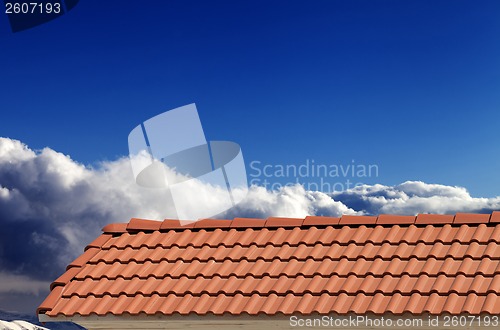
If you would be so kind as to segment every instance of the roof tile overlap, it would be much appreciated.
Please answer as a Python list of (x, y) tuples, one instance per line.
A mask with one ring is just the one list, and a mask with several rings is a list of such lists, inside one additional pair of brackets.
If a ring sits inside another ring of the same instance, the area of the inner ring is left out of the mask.
[(194, 314), (237, 315), (312, 313), (329, 314), (363, 313), (462, 314), (500, 313), (500, 212), (494, 212), (491, 216), (474, 214), (401, 216), (387, 215), (378, 216), (308, 217), (301, 219), (286, 218), (217, 220), (207, 219), (189, 223), (176, 220), (152, 221), (133, 218), (128, 224), (107, 225), (101, 236), (88, 245), (83, 254), (68, 266), (68, 271), (51, 284), (51, 293), (37, 311), (50, 317), (82, 315)]

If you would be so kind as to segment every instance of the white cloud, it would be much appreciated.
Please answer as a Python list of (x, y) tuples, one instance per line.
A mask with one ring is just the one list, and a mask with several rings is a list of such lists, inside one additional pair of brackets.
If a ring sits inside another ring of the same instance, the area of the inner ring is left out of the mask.
[(301, 218), (310, 215), (338, 216), (342, 214), (355, 214), (356, 212), (343, 204), (334, 200), (325, 193), (316, 191), (307, 191), (300, 185), (294, 185), (292, 186), (285, 186), (276, 191), (270, 191), (263, 187), (257, 186), (251, 186), (247, 196), (243, 201), (234, 208), (224, 214), (227, 218), (240, 217), (248, 217), (265, 218), (270, 216), (293, 217)]
[(465, 188), (435, 184), (429, 184), (419, 181), (408, 181), (399, 185), (393, 186), (387, 186), (378, 184), (374, 185), (362, 185), (346, 191), (335, 193), (331, 195), (334, 199), (340, 201), (358, 211), (370, 214), (407, 214), (414, 215), (420, 213), (445, 213), (468, 212), (489, 212), (500, 209), (500, 197), (492, 198), (476, 198), (471, 196)]

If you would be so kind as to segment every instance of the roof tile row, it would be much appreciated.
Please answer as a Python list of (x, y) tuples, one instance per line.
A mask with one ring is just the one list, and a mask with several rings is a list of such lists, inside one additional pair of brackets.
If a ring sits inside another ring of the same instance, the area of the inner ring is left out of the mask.
[(308, 293), (302, 295), (288, 294), (284, 296), (273, 294), (266, 296), (255, 294), (248, 296), (241, 295), (229, 296), (222, 294), (215, 296), (204, 295), (198, 296), (187, 295), (183, 296), (170, 295), (164, 296), (154, 295), (148, 298), (140, 294), (131, 297), (123, 295), (116, 297), (106, 296), (99, 298), (92, 296), (84, 299), (74, 295), (70, 299), (64, 298), (60, 299), (48, 314), (52, 316), (63, 315), (90, 315), (125, 314), (136, 315), (143, 314), (150, 315), (159, 314), (170, 315), (175, 314), (186, 315), (193, 313), (204, 315), (211, 313), (216, 315), (229, 314), (237, 315), (244, 314), (254, 315), (259, 314), (265, 314), (272, 315), (280, 313), (286, 315), (295, 313), (310, 314), (316, 312), (322, 314), (333, 312), (340, 314), (354, 313), (361, 314), (371, 312), (377, 314), (391, 313), (396, 314), (410, 313), (419, 314), (427, 312), (431, 314), (440, 314), (445, 312), (453, 314), (469, 313), (478, 314), (482, 312), (495, 313), (498, 309), (500, 298), (495, 292), (481, 297), (473, 293), (468, 295), (458, 295), (454, 293), (447, 295), (440, 295), (436, 293), (429, 295), (414, 293), (410, 295), (404, 295), (397, 293), (386, 295), (379, 293), (372, 295), (362, 294), (350, 295), (343, 293), (336, 295), (330, 295), (326, 293), (319, 295), (312, 295)]
[(285, 245), (281, 246), (268, 245), (262, 248), (256, 245), (226, 247), (222, 245), (215, 247), (204, 246), (200, 248), (189, 246), (181, 248), (174, 246), (166, 250), (161, 245), (153, 249), (146, 246), (136, 249), (129, 247), (119, 249), (115, 247), (105, 250), (101, 250), (87, 261), (90, 265), (102, 262), (109, 264), (115, 262), (127, 263), (133, 261), (140, 263), (147, 261), (157, 263), (163, 260), (172, 262), (178, 260), (189, 261), (198, 260), (204, 262), (210, 260), (219, 261), (230, 260), (236, 262), (243, 260), (252, 261), (261, 260), (270, 261), (277, 259), (285, 261), (293, 259), (302, 260), (310, 259), (319, 260), (327, 258), (334, 260), (339, 260), (343, 258), (354, 260), (361, 257), (368, 260), (380, 259), (389, 260), (397, 256), (401, 259), (407, 259), (411, 258), (424, 259), (431, 257), (438, 259), (452, 257), (457, 260), (466, 258), (479, 259), (486, 257), (493, 259), (500, 259), (500, 245), (494, 242), (480, 244), (475, 241), (469, 244), (456, 242), (444, 244), (440, 242), (428, 244), (422, 242), (415, 244), (408, 244), (404, 242), (397, 245), (386, 243), (380, 244), (367, 243), (363, 246), (352, 243), (342, 245), (335, 243), (331, 245), (325, 245), (318, 243), (312, 246), (301, 244), (294, 246)]
[(477, 275), (492, 276), (500, 273), (500, 260), (494, 260), (487, 258), (476, 260), (469, 258), (458, 260), (450, 257), (442, 260), (431, 258), (424, 260), (414, 258), (403, 260), (396, 257), (390, 260), (377, 259), (373, 260), (359, 259), (352, 261), (345, 258), (337, 261), (326, 259), (320, 262), (310, 259), (299, 261), (295, 259), (284, 261), (277, 259), (270, 261), (259, 260), (254, 262), (243, 260), (237, 263), (227, 260), (223, 262), (216, 262), (212, 260), (205, 262), (198, 261), (186, 262), (179, 260), (175, 262), (162, 261), (158, 263), (147, 262), (143, 263), (130, 262), (125, 264), (118, 262), (111, 264), (101, 263), (84, 267), (73, 279), (80, 280), (87, 278), (98, 280), (102, 278), (115, 279), (121, 277), (128, 280), (137, 277), (144, 279), (150, 277), (163, 278), (167, 277), (178, 278), (185, 276), (192, 278), (201, 277), (210, 278), (216, 276), (226, 277), (233, 276), (241, 277), (252, 276), (259, 278), (266, 276), (277, 277), (282, 276), (295, 277), (299, 276), (312, 277), (316, 275), (325, 276), (337, 275), (342, 276), (356, 275), (360, 277), (365, 277), (369, 275), (378, 276), (390, 275), (397, 276), (407, 275), (414, 276), (426, 275), (435, 276), (442, 274), (449, 276), (456, 276), (462, 274), (466, 276), (473, 276)]
[(207, 246), (212, 247), (224, 246), (231, 247), (236, 245), (247, 246), (254, 245), (260, 247), (269, 245), (280, 246), (285, 245), (294, 246), (305, 244), (310, 246), (318, 244), (330, 245), (335, 244), (346, 245), (352, 243), (363, 244), (367, 243), (376, 244), (388, 243), (393, 244), (405, 243), (410, 244), (424, 243), (431, 244), (439, 242), (446, 243), (460, 242), (464, 244), (474, 242), (485, 244), (492, 242), (500, 243), (500, 226), (488, 226), (484, 223), (475, 226), (463, 225), (458, 227), (449, 225), (437, 227), (430, 225), (419, 227), (412, 225), (407, 227), (396, 225), (389, 227), (378, 226), (372, 227), (336, 227), (330, 226), (320, 229), (315, 227), (305, 228), (298, 227), (270, 229), (266, 228), (258, 229), (248, 228), (242, 232), (235, 229), (216, 229), (212, 231), (201, 230), (195, 231), (188, 229), (181, 232), (172, 230), (165, 232), (155, 231), (151, 233), (139, 232), (134, 234), (126, 232), (118, 236), (110, 238), (100, 247), (104, 250), (114, 247), (120, 249), (131, 247), (137, 249), (143, 247), (154, 248), (158, 247), (169, 248), (175, 246), (182, 248), (190, 246), (197, 247)]
[(350, 226), (357, 225), (407, 225), (411, 224), (424, 225), (430, 224), (434, 225), (453, 224), (500, 223), (500, 212), (494, 212), (491, 214), (480, 214), (458, 213), (455, 215), (421, 214), (414, 216), (380, 215), (378, 216), (362, 216), (344, 215), (340, 218), (328, 217), (309, 216), (304, 219), (271, 217), (265, 220), (261, 219), (236, 218), (232, 220), (203, 219), (195, 222), (172, 220), (168, 219), (161, 222), (134, 218), (125, 226), (122, 224), (114, 224), (106, 226), (103, 231), (107, 233), (122, 233), (128, 231), (132, 232), (137, 231), (150, 231), (175, 229), (176, 230), (210, 228), (264, 228), (312, 226), (338, 225), (342, 226), (346, 225)]
[(280, 296), (291, 293), (296, 295), (310, 293), (314, 295), (331, 292), (352, 294), (364, 293), (368, 295), (400, 293), (406, 295), (417, 293), (424, 295), (429, 295), (433, 293), (444, 294), (455, 293), (461, 295), (472, 294), (483, 295), (500, 292), (500, 274), (490, 277), (480, 275), (472, 276), (460, 275), (453, 277), (441, 274), (437, 276), (414, 276), (404, 275), (400, 277), (389, 275), (378, 277), (371, 275), (360, 277), (353, 275), (342, 277), (335, 275), (328, 277), (319, 276), (309, 277), (300, 276), (293, 278), (282, 275), (278, 278), (266, 276), (258, 279), (252, 276), (240, 277), (233, 276), (225, 277), (215, 276), (211, 278), (198, 277), (194, 278), (182, 277), (178, 279), (167, 277), (160, 279), (153, 277), (142, 279), (135, 277), (128, 281), (120, 277), (115, 280), (103, 278), (99, 280), (88, 278), (70, 283), (62, 294), (62, 298), (70, 298), (75, 295), (82, 297), (96, 296), (101, 297), (108, 295), (115, 297), (122, 295), (133, 296), (139, 294), (150, 296), (156, 294), (160, 296), (174, 295), (181, 296), (189, 294), (196, 296), (207, 294), (211, 296), (225, 294), (230, 296), (240, 294), (247, 296), (254, 294), (267, 295), (276, 294)]

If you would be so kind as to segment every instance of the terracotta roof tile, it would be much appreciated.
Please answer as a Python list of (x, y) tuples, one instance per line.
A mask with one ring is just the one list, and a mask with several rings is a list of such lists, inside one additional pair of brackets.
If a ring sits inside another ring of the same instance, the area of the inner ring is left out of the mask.
[(102, 229), (103, 233), (113, 234), (117, 233), (118, 234), (125, 233), (127, 230), (127, 223), (117, 223), (115, 224), (109, 224), (107, 225)]
[(51, 284), (50, 289), (52, 290), (57, 286), (64, 286), (70, 282), (80, 271), (80, 267), (72, 267), (63, 274), (53, 282)]
[(85, 249), (85, 252), (67, 266), (67, 270), (68, 270), (75, 267), (80, 268), (82, 267), (97, 254), (100, 250), (99, 248), (95, 247), (90, 247)]
[(493, 212), (490, 219), (490, 223), (500, 223), (500, 211), (497, 211)]
[(266, 220), (265, 227), (271, 228), (274, 227), (278, 228), (279, 227), (284, 227), (282, 228), (289, 227), (295, 227), (299, 226), (300, 227), (304, 221), (304, 219), (292, 218), (271, 217)]
[(418, 214), (418, 215), (415, 221), (415, 224), (430, 224), (434, 225), (441, 224), (449, 224), (453, 223), (454, 217), (454, 215), (450, 215), (430, 214)]
[(307, 216), (304, 220), (303, 224), (301, 225), (306, 226), (321, 226), (338, 225), (340, 220), (340, 218), (334, 217), (311, 216)]
[(236, 218), (234, 219), (233, 219), (230, 227), (233, 228), (260, 228), (265, 226), (265, 222), (267, 222), (263, 219), (258, 219), (240, 218)]
[(160, 230), (162, 230), (177, 229), (182, 230), (190, 228), (194, 228), (195, 221), (183, 221), (177, 220), (165, 219), (162, 223), (161, 221)]
[(381, 214), (383, 215), (379, 215), (377, 219), (376, 224), (383, 225), (391, 225), (398, 224), (402, 225), (413, 224), (415, 223), (416, 216), (403, 216), (397, 215)]
[(304, 219), (273, 218), (267, 219), (204, 220), (187, 224), (174, 220), (159, 222), (135, 219), (128, 224), (106, 226), (102, 235), (87, 246), (84, 253), (68, 266), (68, 270), (51, 285), (51, 293), (37, 311), (48, 316), (101, 315), (179, 314), (220, 315), (227, 313), (255, 315), (330, 313), (421, 314), (427, 312), (433, 314), (500, 314), (500, 222), (495, 222), (498, 216), (496, 211), (492, 216), (463, 214), (452, 216), (437, 215), (360, 217), (346, 216), (335, 218), (308, 217)]
[(127, 227), (127, 231), (138, 231), (142, 232), (147, 231), (155, 231), (159, 230), (162, 223), (162, 222), (158, 221), (132, 218), (128, 224)]
[(85, 251), (90, 248), (92, 247), (96, 248), (100, 248), (109, 241), (112, 237), (112, 235), (103, 233), (103, 234), (98, 237), (92, 242), (85, 247)]
[(479, 214), (461, 213), (457, 213), (455, 216), (453, 224), (461, 224), (480, 223), (488, 223), (491, 215), (489, 214)]
[(188, 294), (184, 296), (169, 295), (164, 297), (153, 296), (149, 299), (141, 295), (132, 296), (108, 297), (104, 299), (73, 297), (67, 301), (57, 303), (53, 310), (53, 315), (80, 315), (87, 316), (93, 314), (100, 316), (111, 314), (122, 314), (138, 315), (143, 312), (152, 315), (157, 311), (168, 315), (176, 312), (182, 315), (193, 313), (204, 315), (211, 313), (218, 315), (226, 313), (256, 315), (260, 313), (270, 315), (281, 313), (287, 315), (297, 312), (305, 314), (317, 313), (326, 314), (330, 312), (345, 314), (352, 312), (360, 314), (368, 313), (381, 314), (388, 312), (398, 315), (408, 312), (418, 311), (418, 313), (427, 312), (434, 315), (444, 313), (456, 315), (463, 313), (469, 313), (476, 315), (483, 311), (488, 311), (493, 314), (497, 307), (499, 298), (497, 294), (491, 293), (486, 296), (471, 294), (464, 296), (453, 293), (447, 296), (437, 294), (425, 295), (414, 293), (410, 295), (404, 295), (397, 293), (389, 296), (378, 293), (374, 295), (366, 295), (362, 293), (351, 295), (344, 293), (337, 295), (323, 294), (317, 297), (308, 293), (302, 296), (296, 296), (292, 294), (281, 296), (274, 294), (265, 297), (257, 294), (246, 296), (239, 294), (232, 296), (222, 295), (210, 296), (206, 294), (195, 296)]
[[(64, 289), (64, 287), (62, 286), (54, 286), (51, 290), (50, 294), (46, 297), (46, 298), (40, 305), (37, 310), (37, 314), (48, 312), (46, 311), (51, 311), (58, 301), (62, 301), (61, 296)], [(78, 297), (74, 298), (77, 299)]]
[(377, 217), (371, 216), (359, 216), (346, 215), (342, 216), (339, 222), (340, 225), (372, 225), (376, 223), (377, 219)]
[(194, 223), (194, 228), (225, 228), (230, 227), (232, 221), (228, 220), (223, 220), (207, 219), (203, 219), (198, 221)]

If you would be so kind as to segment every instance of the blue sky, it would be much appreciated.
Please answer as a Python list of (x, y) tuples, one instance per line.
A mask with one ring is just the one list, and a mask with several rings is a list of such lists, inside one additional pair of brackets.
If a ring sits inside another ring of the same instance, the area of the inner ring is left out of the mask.
[(208, 140), (228, 140), (240, 143), (247, 164), (254, 160), (267, 164), (303, 164), (307, 159), (324, 164), (348, 164), (352, 161), (379, 165), (379, 177), (365, 179), (366, 183), (398, 184), (407, 180), (414, 180), (466, 187), (473, 195), (484, 197), (498, 196), (500, 162), (498, 126), (500, 119), (500, 2), (440, 1), (216, 1), (154, 1), (134, 2), (85, 0), (59, 19), (20, 33), (8, 33), (4, 15), (0, 19), (0, 79), (0, 136), (18, 139), (35, 149), (48, 146), (86, 165), (127, 155), (127, 134), (140, 122), (166, 110), (196, 102)]

